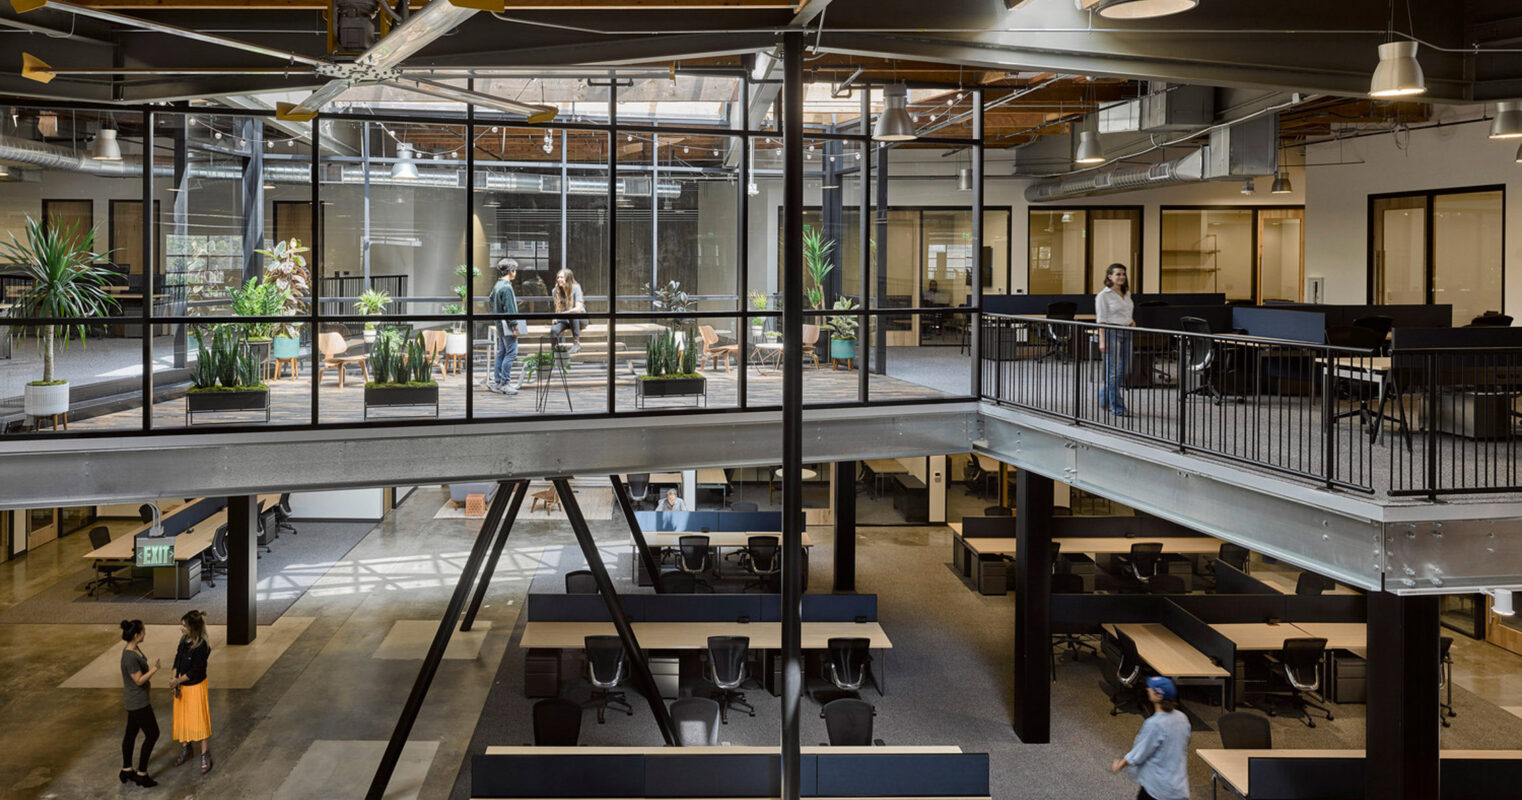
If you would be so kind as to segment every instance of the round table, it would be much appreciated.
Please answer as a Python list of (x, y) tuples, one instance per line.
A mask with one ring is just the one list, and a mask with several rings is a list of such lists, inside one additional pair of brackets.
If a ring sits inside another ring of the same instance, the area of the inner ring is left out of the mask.
[[(805, 481), (815, 479), (818, 473), (813, 469), (804, 468), (800, 470), (800, 478)], [(784, 477), (784, 471), (781, 467), (774, 470), (774, 476), (779, 479)]]

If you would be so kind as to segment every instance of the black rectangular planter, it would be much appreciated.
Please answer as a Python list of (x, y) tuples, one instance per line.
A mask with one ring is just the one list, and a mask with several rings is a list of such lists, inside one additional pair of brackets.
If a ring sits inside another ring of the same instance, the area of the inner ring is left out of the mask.
[(636, 385), (636, 406), (643, 409), (645, 398), (664, 397), (678, 397), (691, 396), (699, 398), (702, 404), (706, 406), (706, 378), (701, 376), (680, 378), (651, 378), (647, 376), (639, 376)]
[(223, 412), (265, 411), (265, 422), (270, 421), (269, 389), (262, 389), (191, 392), (186, 393), (186, 419), (187, 425), (193, 424), (194, 415), (198, 413)]
[(439, 386), (402, 386), (366, 387), (364, 395), (365, 419), (368, 419), (369, 409), (376, 407), (433, 406), (433, 416), (437, 417), (439, 404)]

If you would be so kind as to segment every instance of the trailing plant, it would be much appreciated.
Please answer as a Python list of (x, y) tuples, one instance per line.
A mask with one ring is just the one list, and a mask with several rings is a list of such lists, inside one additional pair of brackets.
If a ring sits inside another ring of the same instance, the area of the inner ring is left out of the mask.
[[(383, 290), (369, 289), (361, 294), (355, 304), (355, 310), (357, 314), (367, 316), (380, 315), (391, 302), (391, 296)], [(365, 322), (365, 331), (373, 331), (375, 327), (375, 322)]]
[(197, 360), (191, 371), (193, 387), (190, 391), (251, 390), (268, 388), (260, 381), (260, 364), (248, 347), (243, 333), (230, 326), (216, 326), (210, 330), (210, 343), (204, 336), (198, 336), (198, 353)]
[[(115, 272), (94, 263), (108, 259), (109, 253), (94, 253), (95, 232), (93, 228), (87, 230), (78, 225), (64, 226), (57, 218), (48, 227), (28, 217), (25, 224), (25, 243), (19, 242), (12, 233), (8, 242), (0, 246), (0, 274), (17, 275), (32, 279), (30, 285), (12, 299), (11, 316), (26, 318), (80, 318), (101, 316), (118, 303), (105, 289)], [(65, 348), (75, 335), (84, 347), (87, 327), (82, 324), (43, 325), (38, 332), (38, 345), (43, 359), (43, 376), (36, 384), (55, 385), (54, 344), (61, 337)], [(13, 337), (24, 329), (13, 328)]]
[[(243, 286), (232, 285), (228, 288), (232, 313), (238, 316), (267, 317), (280, 316), (286, 307), (289, 293), (272, 283), (261, 283), (255, 278), (249, 278)], [(249, 340), (268, 340), (273, 334), (277, 323), (269, 322), (242, 323), (242, 327)]]
[[(459, 315), (464, 313), (464, 304), (469, 293), (469, 284), (481, 276), (480, 270), (471, 265), (461, 264), (456, 267), (455, 273), (461, 282), (454, 287), (454, 293), (460, 299), (460, 303), (446, 305), (443, 309), (444, 314)], [(455, 333), (464, 332), (464, 321), (456, 321), (451, 324), (451, 331)]]
[(367, 388), (391, 386), (404, 386), (437, 385), (432, 376), (434, 363), (429, 357), (421, 336), (408, 337), (395, 330), (385, 330), (378, 335), (369, 358), (369, 369), (372, 380), (366, 384)]
[[(268, 258), (262, 282), (272, 285), (285, 293), (281, 316), (300, 316), (306, 308), (306, 298), (311, 295), (310, 276), (307, 260), (303, 254), (309, 252), (309, 248), (302, 245), (299, 239), (293, 238), (276, 243), (272, 249), (254, 251)], [(278, 323), (273, 332), (283, 337), (299, 338), (299, 327), (292, 323)]]
[(804, 264), (808, 278), (812, 285), (806, 287), (805, 292), (809, 303), (815, 309), (822, 309), (824, 305), (824, 282), (834, 267), (830, 257), (835, 245), (834, 240), (826, 239), (819, 230), (811, 226), (805, 226), (803, 241), (804, 249)]
[[(860, 318), (853, 314), (839, 314), (830, 316), (823, 328), (830, 330), (833, 339), (841, 341), (856, 341)], [(832, 308), (836, 311), (847, 312), (859, 310), (859, 305), (849, 297), (839, 297)]]

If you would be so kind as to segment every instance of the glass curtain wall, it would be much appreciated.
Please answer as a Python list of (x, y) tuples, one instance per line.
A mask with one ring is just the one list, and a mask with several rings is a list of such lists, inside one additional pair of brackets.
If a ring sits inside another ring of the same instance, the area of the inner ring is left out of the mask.
[(1142, 212), (1140, 208), (1086, 208), (1030, 209), (1029, 214), (1029, 267), (1028, 286), (1031, 294), (1095, 294), (1103, 287), (1104, 272), (1113, 262), (1126, 265), (1137, 287), (1143, 286), (1144, 272), (1141, 257)]
[(1504, 284), (1503, 233), (1505, 200), (1504, 189), (1489, 187), (1370, 198), (1371, 249), (1369, 290), (1377, 303), (1452, 304), (1454, 325), (1462, 325), (1490, 310), (1500, 312)]
[(1228, 301), (1257, 302), (1264, 298), (1279, 299), (1281, 295), (1299, 296), (1303, 272), (1302, 207), (1225, 207), (1163, 208), (1161, 212), (1161, 255), (1159, 291), (1166, 293), (1223, 293)]

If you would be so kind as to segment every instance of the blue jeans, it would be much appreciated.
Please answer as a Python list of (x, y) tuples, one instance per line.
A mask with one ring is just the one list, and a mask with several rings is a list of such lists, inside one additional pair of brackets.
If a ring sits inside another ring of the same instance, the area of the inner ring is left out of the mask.
[(1106, 348), (1104, 352), (1104, 385), (1100, 392), (1099, 400), (1101, 407), (1114, 413), (1127, 413), (1122, 385), (1130, 369), (1131, 353), (1131, 334), (1124, 331), (1108, 330), (1104, 332)]
[(500, 385), (506, 385), (510, 383), (518, 352), (518, 338), (515, 336), (499, 335), (493, 378), (494, 382)]

